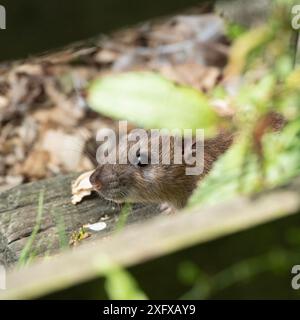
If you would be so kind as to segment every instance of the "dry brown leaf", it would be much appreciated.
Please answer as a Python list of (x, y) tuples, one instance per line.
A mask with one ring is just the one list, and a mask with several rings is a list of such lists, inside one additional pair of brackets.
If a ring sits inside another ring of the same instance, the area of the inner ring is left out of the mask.
[[(203, 90), (210, 90), (218, 80), (221, 68), (207, 67), (208, 60), (206, 56), (213, 57), (212, 66), (220, 66), (215, 61), (220, 61), (220, 52), (228, 47), (221, 41), (217, 40), (223, 33), (222, 19), (215, 15), (204, 15), (195, 10), (190, 14), (166, 18), (137, 26), (97, 40), (93, 46), (73, 46), (54, 53), (18, 62), (0, 64), (0, 161), (1, 189), (7, 187), (6, 176), (10, 183), (17, 183), (24, 174), (29, 181), (67, 172), (92, 170), (93, 166), (90, 160), (84, 155), (83, 148), (88, 138), (95, 137), (97, 130), (106, 127), (116, 129), (117, 125), (114, 121), (88, 110), (84, 97), (84, 91), (91, 79), (113, 73), (117, 70), (157, 70), (173, 80)], [(224, 105), (216, 101), (216, 108), (224, 110)], [(82, 136), (82, 129), (86, 130), (86, 134)]]
[(172, 80), (184, 85), (188, 85), (192, 86), (197, 89), (207, 91), (212, 89), (216, 84), (221, 72), (218, 68), (205, 66), (199, 64), (193, 63), (184, 63), (186, 64), (174, 65), (173, 66), (169, 65), (164, 66), (159, 70), (164, 76)]
[(110, 50), (106, 49), (102, 49), (104, 50), (100, 50), (95, 56), (95, 60), (99, 63), (103, 63), (105, 64), (114, 62), (118, 57), (120, 55), (115, 51)]
[(83, 173), (72, 183), (72, 197), (71, 202), (74, 204), (81, 202), (82, 198), (87, 196), (90, 195), (93, 190), (93, 188), (91, 184), (89, 179), (94, 170)]
[(51, 157), (51, 163), (60, 166), (68, 171), (72, 171), (76, 170), (80, 162), (83, 152), (85, 142), (84, 138), (78, 135), (74, 134), (67, 134), (60, 130), (48, 130), (45, 134), (42, 143), (41, 148), (49, 153)]
[(38, 179), (45, 178), (47, 175), (47, 168), (49, 160), (50, 160), (50, 156), (48, 152), (43, 150), (34, 150), (27, 158), (22, 169), (22, 173), (28, 177), (35, 178), (33, 179)]

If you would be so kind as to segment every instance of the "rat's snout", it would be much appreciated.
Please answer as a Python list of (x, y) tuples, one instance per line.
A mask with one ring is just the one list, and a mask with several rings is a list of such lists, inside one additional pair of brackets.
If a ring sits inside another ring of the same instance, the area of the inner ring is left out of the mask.
[(125, 195), (126, 195), (128, 187), (124, 188), (123, 187), (116, 171), (113, 165), (106, 164), (102, 166), (97, 167), (95, 171), (92, 174), (89, 179), (92, 186), (101, 196), (109, 200), (117, 202), (123, 201)]
[(90, 177), (89, 179), (91, 184), (92, 184), (93, 188), (97, 190), (100, 190), (102, 186), (101, 175), (101, 170), (102, 172), (101, 168), (97, 168)]

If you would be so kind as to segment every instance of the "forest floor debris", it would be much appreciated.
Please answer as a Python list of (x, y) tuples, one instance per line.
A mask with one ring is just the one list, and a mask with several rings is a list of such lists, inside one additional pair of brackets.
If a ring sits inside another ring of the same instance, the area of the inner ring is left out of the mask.
[(116, 124), (113, 120), (92, 111), (87, 105), (85, 97), (85, 90), (92, 79), (114, 73), (136, 70), (148, 70), (157, 71), (166, 77), (179, 83), (188, 85), (207, 92), (211, 90), (222, 77), (222, 71), (226, 61), (229, 44), (224, 34), (224, 23), (220, 17), (211, 13), (201, 14), (193, 13), (175, 16), (152, 22), (147, 22), (138, 26), (115, 33), (108, 37), (101, 36), (90, 46), (71, 47), (52, 54), (46, 54), (23, 61), (8, 63), (0, 65), (0, 192), (22, 183), (46, 178), (63, 173), (89, 171), (94, 167), (86, 150), (90, 139), (95, 140), (97, 130), (106, 127), (116, 129)]

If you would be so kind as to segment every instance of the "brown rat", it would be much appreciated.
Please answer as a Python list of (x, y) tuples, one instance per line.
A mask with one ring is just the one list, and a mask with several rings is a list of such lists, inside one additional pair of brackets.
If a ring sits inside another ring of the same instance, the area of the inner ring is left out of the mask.
[[(186, 168), (190, 166), (186, 162), (182, 153), (182, 164), (174, 164), (174, 152), (177, 141), (171, 135), (170, 140), (170, 164), (162, 164), (163, 151), (161, 147), (163, 141), (159, 139), (159, 164), (148, 163), (148, 154), (143, 151), (147, 149), (151, 151), (151, 144), (156, 145), (158, 141), (147, 131), (147, 139), (141, 138), (138, 142), (135, 163), (121, 164), (107, 164), (99, 165), (91, 176), (90, 181), (94, 188), (101, 195), (105, 198), (120, 203), (127, 201), (131, 202), (150, 203), (165, 203), (174, 208), (181, 208), (185, 206), (189, 197), (197, 185), (198, 181), (202, 179), (210, 170), (215, 160), (226, 151), (232, 142), (233, 135), (222, 133), (214, 138), (205, 140), (204, 145), (204, 165), (203, 172), (199, 175), (186, 175)], [(119, 153), (126, 154), (133, 143), (128, 142), (127, 147), (114, 150), (118, 159)], [(147, 160), (143, 161), (146, 156)]]
[[(203, 172), (199, 175), (187, 175), (186, 172), (187, 165), (183, 159), (183, 164), (175, 164), (171, 162), (174, 160), (174, 146), (176, 145), (173, 138), (170, 142), (170, 164), (145, 164), (141, 160), (146, 157), (141, 150), (146, 148), (151, 149), (151, 144), (158, 142), (150, 138), (148, 133), (148, 139), (140, 139), (139, 144), (139, 150), (137, 150), (136, 163), (120, 164), (121, 163), (99, 165), (91, 176), (90, 181), (96, 191), (105, 198), (120, 203), (128, 201), (130, 202), (153, 203), (165, 203), (174, 208), (181, 208), (185, 206), (190, 196), (200, 180), (210, 171), (214, 163), (229, 147), (232, 143), (235, 135), (231, 133), (221, 133), (214, 138), (206, 139), (204, 143), (204, 165)], [(270, 112), (258, 121), (253, 133), (254, 150), (258, 148), (263, 134), (266, 130), (280, 131), (287, 121), (278, 113)], [(115, 150), (117, 157), (119, 152), (126, 155), (131, 143), (124, 150)], [(159, 155), (160, 161), (163, 156), (161, 149), (162, 142), (160, 141)]]

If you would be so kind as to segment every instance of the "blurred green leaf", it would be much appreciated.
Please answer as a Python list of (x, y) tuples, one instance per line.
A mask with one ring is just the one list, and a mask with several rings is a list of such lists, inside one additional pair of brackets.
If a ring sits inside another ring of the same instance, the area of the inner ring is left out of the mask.
[[(214, 167), (207, 177), (202, 181), (189, 200), (189, 205), (191, 206), (202, 203), (216, 203), (234, 196), (240, 192), (242, 174), (245, 167), (245, 160), (249, 145), (249, 139), (245, 136), (241, 136), (235, 144), (215, 163)], [(254, 157), (250, 155), (251, 159), (248, 158), (249, 167), (253, 167), (247, 169), (248, 174), (243, 177), (243, 181), (247, 182), (247, 185), (253, 187), (253, 183), (255, 179), (253, 175), (257, 166)]]
[(115, 230), (116, 233), (120, 232), (124, 228), (127, 221), (129, 215), (131, 214), (132, 210), (132, 204), (128, 203), (126, 203), (122, 209), (118, 220), (116, 225)]
[(265, 173), (265, 179), (270, 186), (286, 183), (292, 178), (300, 174), (300, 117), (287, 125), (280, 134), (276, 134), (272, 133), (266, 134), (263, 138), (264, 159)]
[(107, 272), (106, 277), (105, 288), (110, 299), (115, 300), (141, 300), (148, 299), (146, 295), (139, 287), (135, 280), (130, 273), (118, 266), (114, 266)]
[(200, 271), (197, 265), (194, 263), (190, 261), (184, 261), (180, 263), (178, 267), (178, 276), (181, 282), (186, 285), (190, 285), (194, 284), (197, 279), (199, 275)]
[(243, 26), (237, 23), (232, 22), (228, 22), (226, 28), (226, 33), (227, 37), (231, 40), (234, 40), (239, 37), (244, 33), (245, 33), (247, 29)]
[[(271, 188), (286, 183), (292, 178), (300, 174), (300, 117), (290, 123), (279, 133), (269, 133), (264, 136), (262, 141), (264, 157), (261, 164), (258, 155), (251, 149), (251, 138), (245, 134), (236, 139), (237, 142), (216, 162), (214, 168), (204, 180), (200, 184), (190, 199), (188, 204), (191, 206), (202, 203), (216, 203), (233, 197), (239, 194), (250, 194), (260, 191), (264, 188)], [(263, 173), (261, 166), (263, 163)]]
[(252, 29), (238, 37), (230, 49), (229, 62), (226, 68), (226, 76), (234, 76), (238, 75), (242, 73), (247, 63), (247, 59), (252, 51), (257, 49), (261, 46), (269, 41), (273, 34), (272, 30), (267, 26), (261, 26)]
[(149, 72), (132, 72), (117, 75), (107, 76), (94, 81), (89, 90), (88, 99), (89, 104), (94, 110), (116, 119), (124, 119), (149, 129), (154, 128), (181, 129), (194, 129), (201, 128), (205, 129), (207, 135), (215, 133), (215, 126), (220, 120), (209, 104), (208, 100), (204, 94), (192, 88), (179, 85), (164, 78), (158, 74)]

